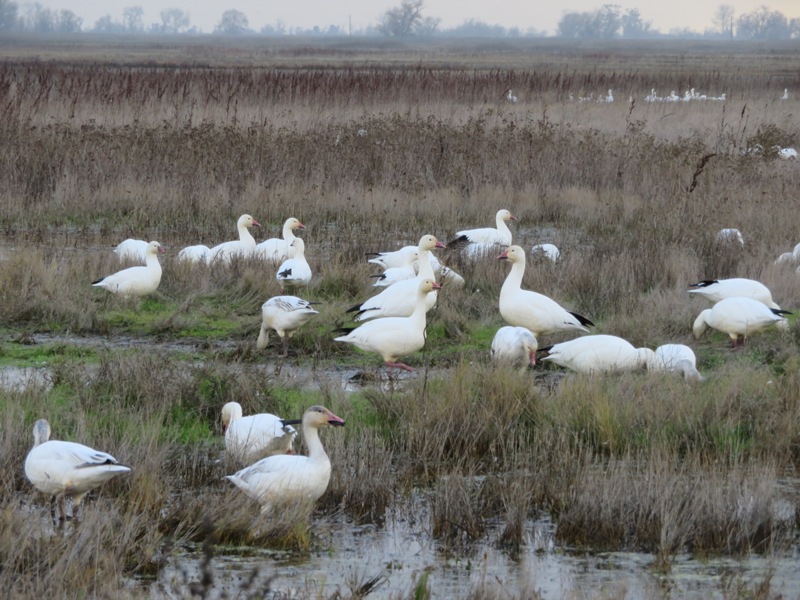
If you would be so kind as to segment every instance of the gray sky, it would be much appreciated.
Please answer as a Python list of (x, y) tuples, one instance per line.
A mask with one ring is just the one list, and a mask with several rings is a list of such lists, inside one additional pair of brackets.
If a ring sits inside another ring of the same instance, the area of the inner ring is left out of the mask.
[[(505, 27), (533, 28), (553, 33), (563, 13), (591, 11), (605, 4), (617, 4), (624, 10), (638, 8), (644, 20), (652, 22), (654, 28), (665, 33), (671, 29), (687, 27), (699, 32), (712, 26), (713, 13), (720, 4), (729, 4), (735, 8), (737, 16), (754, 10), (764, 5), (791, 18), (800, 18), (800, 0), (641, 0), (621, 2), (613, 0), (567, 0), (563, 2), (535, 2), (520, 0), (425, 0), (423, 15), (441, 18), (441, 28), (451, 28), (471, 19)], [(307, 28), (318, 26), (338, 25), (346, 31), (350, 18), (354, 30), (374, 24), (386, 10), (400, 4), (400, 0), (292, 0), (288, 1), (260, 0), (131, 0), (38, 0), (42, 5), (56, 10), (69, 9), (84, 19), (84, 28), (91, 27), (102, 16), (109, 15), (121, 22), (123, 9), (129, 6), (142, 6), (145, 25), (160, 21), (160, 12), (163, 8), (178, 7), (189, 13), (192, 24), (211, 33), (225, 10), (233, 7), (247, 15), (251, 29), (259, 30), (265, 25), (283, 21), (287, 26)], [(26, 0), (18, 0), (21, 11), (25, 10)]]

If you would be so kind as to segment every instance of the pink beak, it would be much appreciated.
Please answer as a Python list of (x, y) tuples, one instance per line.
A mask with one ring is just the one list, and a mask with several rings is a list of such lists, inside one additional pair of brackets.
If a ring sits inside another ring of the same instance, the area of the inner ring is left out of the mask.
[(501, 254), (502, 255), (497, 256), (497, 259), (507, 259), (508, 257), (508, 251), (506, 251)]
[(252, 222), (253, 226), (261, 227), (260, 223), (258, 223), (254, 218), (253, 220), (253, 224)]

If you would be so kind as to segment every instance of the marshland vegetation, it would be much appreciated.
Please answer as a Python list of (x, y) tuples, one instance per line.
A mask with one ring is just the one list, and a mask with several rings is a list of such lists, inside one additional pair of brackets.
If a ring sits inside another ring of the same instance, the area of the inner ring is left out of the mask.
[[(43, 47), (37, 61), (19, 40), (0, 47), (0, 233), (0, 365), (48, 367), (47, 378), (0, 390), (0, 490), (0, 586), (14, 597), (158, 596), (155, 580), (183, 544), (206, 542), (210, 553), (232, 545), (313, 551), (316, 523), (336, 518), (383, 527), (388, 512), (406, 514), (416, 530), (457, 556), (488, 540), (513, 555), (530, 541), (531, 521), (545, 516), (555, 524), (555, 546), (586, 551), (644, 551), (667, 577), (677, 556), (781, 556), (797, 547), (800, 446), (800, 336), (793, 317), (788, 331), (766, 331), (733, 353), (723, 333), (692, 340), (691, 323), (709, 304), (686, 293), (690, 283), (709, 278), (746, 277), (764, 282), (782, 309), (797, 310), (800, 282), (793, 266), (773, 261), (800, 240), (796, 206), (800, 164), (743, 150), (800, 144), (800, 102), (779, 100), (784, 88), (800, 89), (796, 53), (753, 46), (654, 49), (529, 47), (319, 48), (291, 41), (278, 48), (249, 41), (238, 47), (171, 46), (168, 62), (157, 49), (122, 45), (99, 57), (97, 43)], [(686, 382), (672, 374), (640, 373), (602, 377), (565, 376), (541, 363), (526, 372), (491, 364), (489, 347), (501, 320), (497, 301), (508, 267), (492, 258), (469, 263), (454, 253), (436, 252), (467, 280), (464, 288), (443, 288), (428, 321), (426, 348), (406, 359), (417, 371), (389, 392), (380, 385), (381, 361), (332, 341), (348, 307), (373, 293), (365, 253), (398, 248), (430, 233), (445, 241), (459, 230), (487, 222), (503, 207), (520, 219), (512, 225), (515, 244), (555, 243), (562, 252), (558, 263), (530, 258), (523, 287), (545, 293), (595, 322), (597, 331), (622, 336), (638, 347), (684, 342), (694, 348), (705, 382)], [(268, 412), (295, 419), (310, 405), (323, 404), (348, 421), (344, 430), (322, 437), (334, 468), (329, 487), (310, 514), (287, 514), (277, 526), (227, 483), (219, 412), (227, 402), (240, 402), (245, 414)], [(225, 241), (237, 216), (247, 213), (262, 223), (261, 239), (277, 237), (286, 218), (300, 218), (313, 278), (304, 295), (320, 313), (295, 334), (286, 360), (277, 341), (256, 351), (262, 302), (281, 292), (272, 267), (257, 259), (235, 260), (229, 265), (185, 265), (174, 260), (180, 246)], [(37, 495), (21, 472), (34, 420), (46, 417), (60, 437), (106, 450), (134, 469), (84, 500), (80, 525), (53, 529), (44, 497)], [(156, 240), (169, 248), (157, 293), (140, 300), (119, 298), (92, 288), (91, 281), (120, 267), (112, 247), (127, 237)], [(643, 98), (653, 89), (726, 93), (726, 102), (648, 103)], [(718, 590), (727, 597), (771, 597), (768, 576)], [(342, 388), (342, 369), (363, 371), (368, 382), (353, 393)], [(729, 226), (741, 230), (745, 245), (719, 243), (715, 233)], [(604, 93), (614, 89), (614, 103), (575, 102), (572, 98)], [(314, 386), (286, 375), (284, 363), (301, 366)], [(499, 592), (488, 583), (473, 590), (474, 597), (495, 597)], [(429, 577), (421, 575), (415, 593), (424, 595)], [(510, 87), (519, 100), (511, 105), (503, 95)]]

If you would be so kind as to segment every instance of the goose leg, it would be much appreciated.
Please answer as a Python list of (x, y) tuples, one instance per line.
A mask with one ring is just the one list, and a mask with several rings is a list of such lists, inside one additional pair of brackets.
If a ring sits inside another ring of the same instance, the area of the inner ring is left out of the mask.
[(288, 336), (285, 336), (281, 338), (283, 346), (283, 353), (282, 357), (287, 359), (288, 355)]

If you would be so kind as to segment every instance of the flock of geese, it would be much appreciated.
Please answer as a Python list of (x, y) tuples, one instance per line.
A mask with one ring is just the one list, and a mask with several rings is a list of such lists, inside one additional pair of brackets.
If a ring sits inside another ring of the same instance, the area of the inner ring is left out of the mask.
[[(497, 211), (494, 226), (459, 231), (447, 246), (430, 233), (422, 236), (417, 245), (371, 254), (368, 261), (384, 269), (374, 283), (382, 291), (349, 309), (357, 326), (340, 331), (335, 340), (381, 356), (393, 381), (396, 369), (412, 372), (413, 368), (399, 360), (424, 348), (427, 313), (435, 304), (442, 285), (463, 285), (464, 279), (437, 260), (433, 252), (449, 247), (460, 250), (467, 259), (490, 255), (511, 264), (499, 294), (499, 313), (507, 325), (498, 329), (491, 345), (491, 360), (497, 364), (526, 368), (540, 358), (580, 373), (594, 374), (639, 369), (675, 372), (690, 380), (701, 380), (693, 350), (684, 344), (665, 344), (654, 350), (636, 347), (618, 336), (590, 333), (593, 322), (543, 294), (522, 288), (527, 256), (523, 247), (514, 244), (508, 223), (517, 220), (508, 209)], [(243, 416), (240, 404), (230, 402), (221, 409), (227, 455), (245, 467), (227, 478), (268, 513), (284, 501), (316, 501), (327, 488), (332, 467), (319, 439), (319, 428), (344, 425), (344, 420), (320, 405), (309, 408), (300, 420), (284, 420), (269, 414)], [(50, 425), (43, 419), (34, 424), (34, 446), (25, 460), (25, 474), (36, 488), (52, 496), (63, 520), (65, 498), (72, 498), (74, 512), (85, 494), (113, 477), (131, 471), (109, 454), (72, 442), (50, 440)], [(787, 329), (786, 312), (773, 301), (769, 288), (754, 280), (738, 278), (700, 281), (687, 290), (714, 303), (698, 315), (692, 329), (697, 339), (710, 327), (729, 334), (734, 348), (740, 348), (749, 336), (771, 325)], [(296, 217), (285, 221), (282, 237), (257, 244), (249, 230), (260, 225), (251, 215), (242, 215), (237, 222), (239, 238), (213, 247), (191, 246), (180, 251), (179, 260), (225, 265), (237, 257), (258, 256), (278, 265), (275, 276), (282, 287), (307, 286), (313, 275), (304, 255), (304, 243), (294, 232), (306, 228)], [(145, 262), (95, 281), (94, 285), (127, 298), (152, 294), (162, 280), (158, 254), (165, 250), (157, 241), (126, 240), (114, 250), (121, 257)], [(280, 337), (285, 358), (291, 336), (318, 313), (311, 302), (294, 295), (279, 295), (262, 304), (262, 323), (256, 345), (265, 349), (271, 330)], [(300, 422), (309, 456), (296, 456), (291, 448)], [(572, 339), (540, 348), (540, 338), (563, 333), (584, 334)], [(557, 262), (560, 252), (552, 243), (534, 246), (531, 250)], [(744, 244), (740, 231), (731, 228), (718, 233), (721, 240)]]

